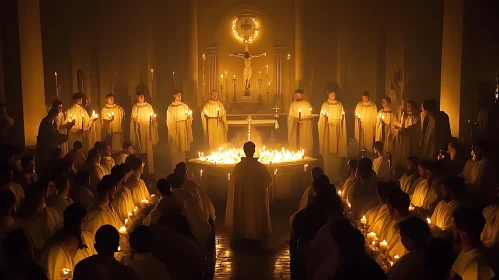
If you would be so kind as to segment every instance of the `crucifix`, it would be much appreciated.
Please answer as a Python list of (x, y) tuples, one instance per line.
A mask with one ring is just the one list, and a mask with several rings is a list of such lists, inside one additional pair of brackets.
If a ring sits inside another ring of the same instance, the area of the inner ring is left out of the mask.
[[(266, 56), (266, 53), (254, 54), (250, 54), (248, 50), (248, 43), (245, 43), (245, 52), (240, 54), (233, 53), (229, 53), (229, 56), (234, 57), (242, 58), (244, 61), (244, 68), (243, 73), (245, 89), (245, 96), (250, 96), (250, 81), (252, 74), (252, 68), (251, 61), (253, 58), (257, 58), (262, 56)], [(244, 29), (248, 27), (248, 23), (245, 23), (240, 26)]]

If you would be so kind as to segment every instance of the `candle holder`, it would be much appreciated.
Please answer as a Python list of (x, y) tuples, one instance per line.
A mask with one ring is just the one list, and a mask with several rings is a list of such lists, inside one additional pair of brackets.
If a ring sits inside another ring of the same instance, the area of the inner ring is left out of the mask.
[(201, 100), (203, 104), (205, 100), (205, 76), (204, 72), (205, 68), (206, 54), (204, 53), (202, 53), (202, 95)]
[(232, 80), (233, 88), (233, 98), (232, 102), (235, 103), (236, 103), (236, 81), (237, 83), (235, 76), (234, 77)]
[(259, 80), (258, 78), (259, 90), (259, 100), (262, 100), (261, 90), (262, 88), (262, 82), (263, 82), (261, 78)]

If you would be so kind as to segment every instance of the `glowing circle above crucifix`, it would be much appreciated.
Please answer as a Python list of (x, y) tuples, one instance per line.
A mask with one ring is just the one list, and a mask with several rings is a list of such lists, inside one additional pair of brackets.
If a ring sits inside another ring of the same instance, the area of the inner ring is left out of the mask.
[(252, 74), (252, 66), (251, 60), (258, 57), (262, 56), (266, 56), (266, 53), (256, 54), (250, 54), (248, 45), (258, 36), (259, 32), (259, 26), (255, 18), (247, 16), (243, 16), (235, 19), (232, 24), (232, 30), (235, 37), (240, 41), (244, 43), (245, 47), (245, 52), (240, 54), (234, 53), (229, 53), (229, 56), (232, 56), (242, 58), (244, 61), (244, 68), (243, 73), (245, 92), (244, 96), (250, 96), (251, 85), (250, 82)]

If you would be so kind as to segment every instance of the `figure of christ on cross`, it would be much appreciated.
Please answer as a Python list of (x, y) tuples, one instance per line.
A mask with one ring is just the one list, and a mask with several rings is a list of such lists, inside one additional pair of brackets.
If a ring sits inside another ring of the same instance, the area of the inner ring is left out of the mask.
[(245, 43), (245, 53), (238, 54), (234, 53), (229, 53), (229, 56), (242, 58), (244, 61), (244, 67), (243, 74), (245, 85), (245, 96), (249, 96), (250, 94), (250, 82), (252, 74), (252, 67), (251, 62), (252, 58), (257, 58), (262, 56), (266, 56), (266, 53), (255, 54), (253, 55), (248, 52), (248, 45), (249, 44)]

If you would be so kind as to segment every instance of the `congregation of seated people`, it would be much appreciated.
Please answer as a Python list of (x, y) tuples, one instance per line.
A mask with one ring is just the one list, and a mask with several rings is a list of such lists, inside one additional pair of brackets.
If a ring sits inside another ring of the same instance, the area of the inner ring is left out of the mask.
[[(0, 147), (0, 279), (146, 279), (211, 279), (214, 270), (215, 240), (215, 209), (205, 192), (194, 182), (188, 179), (188, 171), (186, 163), (179, 163), (172, 174), (152, 186), (143, 179), (145, 164), (141, 158), (134, 155), (130, 143), (123, 144), (123, 152), (113, 155), (108, 144), (98, 142), (85, 155), (81, 142), (76, 141), (70, 152), (63, 156), (59, 148), (54, 149), (51, 160), (40, 166), (36, 166), (34, 157), (20, 153), (18, 148), (11, 146)], [(152, 199), (160, 200), (142, 220), (136, 220), (125, 240), (120, 229), (132, 221), (137, 207)], [(119, 247), (128, 246), (132, 256), (127, 256)]]
[(438, 160), (430, 161), (411, 156), (404, 160), (383, 156), (383, 143), (374, 142), (374, 160), (366, 157), (348, 160), (346, 176), (338, 186), (329, 183), (329, 179), (318, 166), (311, 171), (313, 182), (304, 192), (297, 211), (290, 218), (290, 233), (291, 279), (495, 279), (499, 273), (499, 206), (497, 176), (488, 143), (482, 140), (476, 140), (470, 150), (466, 151), (456, 138), (451, 138), (446, 149), (441, 150)]

